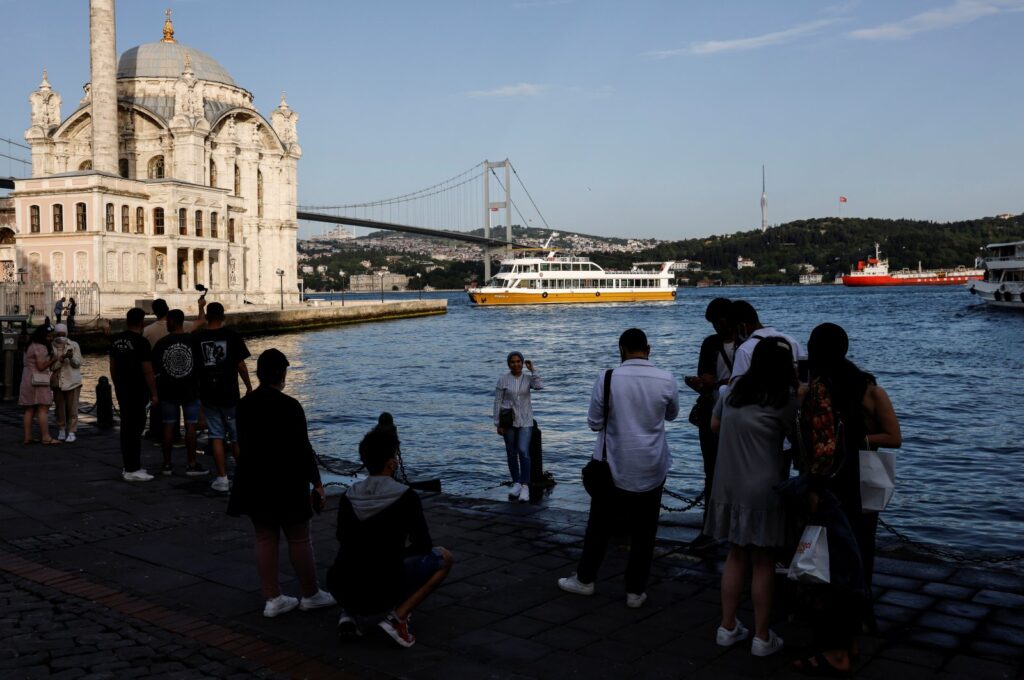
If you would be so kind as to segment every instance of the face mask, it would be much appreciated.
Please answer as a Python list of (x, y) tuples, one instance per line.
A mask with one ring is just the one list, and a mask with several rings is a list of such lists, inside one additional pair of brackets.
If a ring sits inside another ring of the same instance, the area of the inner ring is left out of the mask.
[(741, 344), (746, 341), (749, 337), (746, 326), (741, 324), (736, 330), (736, 343)]

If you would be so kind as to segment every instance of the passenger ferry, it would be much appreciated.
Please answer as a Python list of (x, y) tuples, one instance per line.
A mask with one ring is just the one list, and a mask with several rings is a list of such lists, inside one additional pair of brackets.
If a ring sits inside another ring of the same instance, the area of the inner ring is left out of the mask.
[(673, 261), (660, 263), (656, 271), (641, 269), (638, 264), (628, 271), (605, 270), (585, 257), (562, 255), (544, 248), (540, 254), (522, 254), (502, 261), (498, 272), (484, 286), (467, 290), (471, 303), (482, 305), (521, 305), (536, 304), (671, 301), (676, 297), (676, 287), (671, 269)]
[(1012, 242), (990, 244), (986, 247), (987, 253), (983, 258), (985, 271), (983, 280), (970, 282), (967, 287), (970, 292), (979, 296), (988, 305), (1007, 308), (1024, 309), (1024, 240)]

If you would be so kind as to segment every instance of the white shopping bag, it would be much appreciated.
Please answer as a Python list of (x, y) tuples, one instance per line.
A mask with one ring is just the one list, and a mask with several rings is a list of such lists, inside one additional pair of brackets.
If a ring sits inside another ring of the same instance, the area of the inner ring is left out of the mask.
[(830, 565), (826, 528), (819, 525), (807, 525), (804, 530), (789, 568), (787, 575), (789, 579), (803, 583), (817, 584), (830, 582)]
[(895, 487), (895, 454), (890, 451), (877, 451), (863, 450), (859, 452), (860, 472), (860, 489), (862, 504), (862, 511), (867, 512), (879, 512), (884, 510), (892, 497)]

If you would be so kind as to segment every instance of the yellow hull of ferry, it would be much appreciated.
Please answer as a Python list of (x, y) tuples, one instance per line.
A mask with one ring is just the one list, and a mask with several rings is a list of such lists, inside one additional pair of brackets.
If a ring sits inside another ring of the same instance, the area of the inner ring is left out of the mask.
[(523, 305), (577, 303), (607, 303), (673, 301), (676, 295), (674, 288), (643, 291), (624, 291), (615, 290), (582, 292), (576, 291), (563, 291), (552, 290), (541, 292), (483, 291), (477, 290), (468, 292), (471, 302), (480, 305)]

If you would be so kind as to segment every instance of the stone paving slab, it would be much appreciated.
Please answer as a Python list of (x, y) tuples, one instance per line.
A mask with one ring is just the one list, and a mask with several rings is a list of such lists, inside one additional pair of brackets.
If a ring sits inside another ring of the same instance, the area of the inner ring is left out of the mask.
[[(75, 445), (20, 447), (20, 411), (0, 407), (0, 678), (202, 677), (519, 678), (705, 678), (796, 677), (788, 665), (811, 632), (786, 617), (787, 582), (779, 582), (776, 629), (787, 641), (787, 649), (775, 658), (756, 659), (745, 649), (715, 646), (722, 550), (702, 558), (686, 554), (681, 544), (695, 531), (674, 525), (661, 530), (647, 606), (634, 610), (624, 607), (624, 547), (614, 541), (593, 598), (573, 596), (557, 590), (556, 579), (574, 570), (586, 520), (584, 512), (548, 508), (543, 500), (523, 505), (441, 495), (422, 496), (434, 538), (455, 552), (458, 561), (447, 583), (415, 613), (416, 647), (401, 651), (369, 620), (359, 641), (339, 641), (335, 634), (336, 610), (297, 612), (274, 619), (263, 619), (249, 523), (224, 514), (225, 497), (208, 490), (208, 481), (172, 476), (133, 486), (120, 481), (116, 433), (84, 425)], [(877, 581), (879, 636), (862, 636), (858, 676), (866, 678), (1024, 678), (1024, 577), (1017, 573), (881, 556)], [(334, 513), (328, 512), (314, 520), (314, 541), (321, 574), (334, 558)], [(298, 590), (283, 553), (281, 581), (287, 593)], [(156, 469), (160, 449), (145, 446), (143, 462)], [(740, 617), (751, 620), (748, 601)]]

